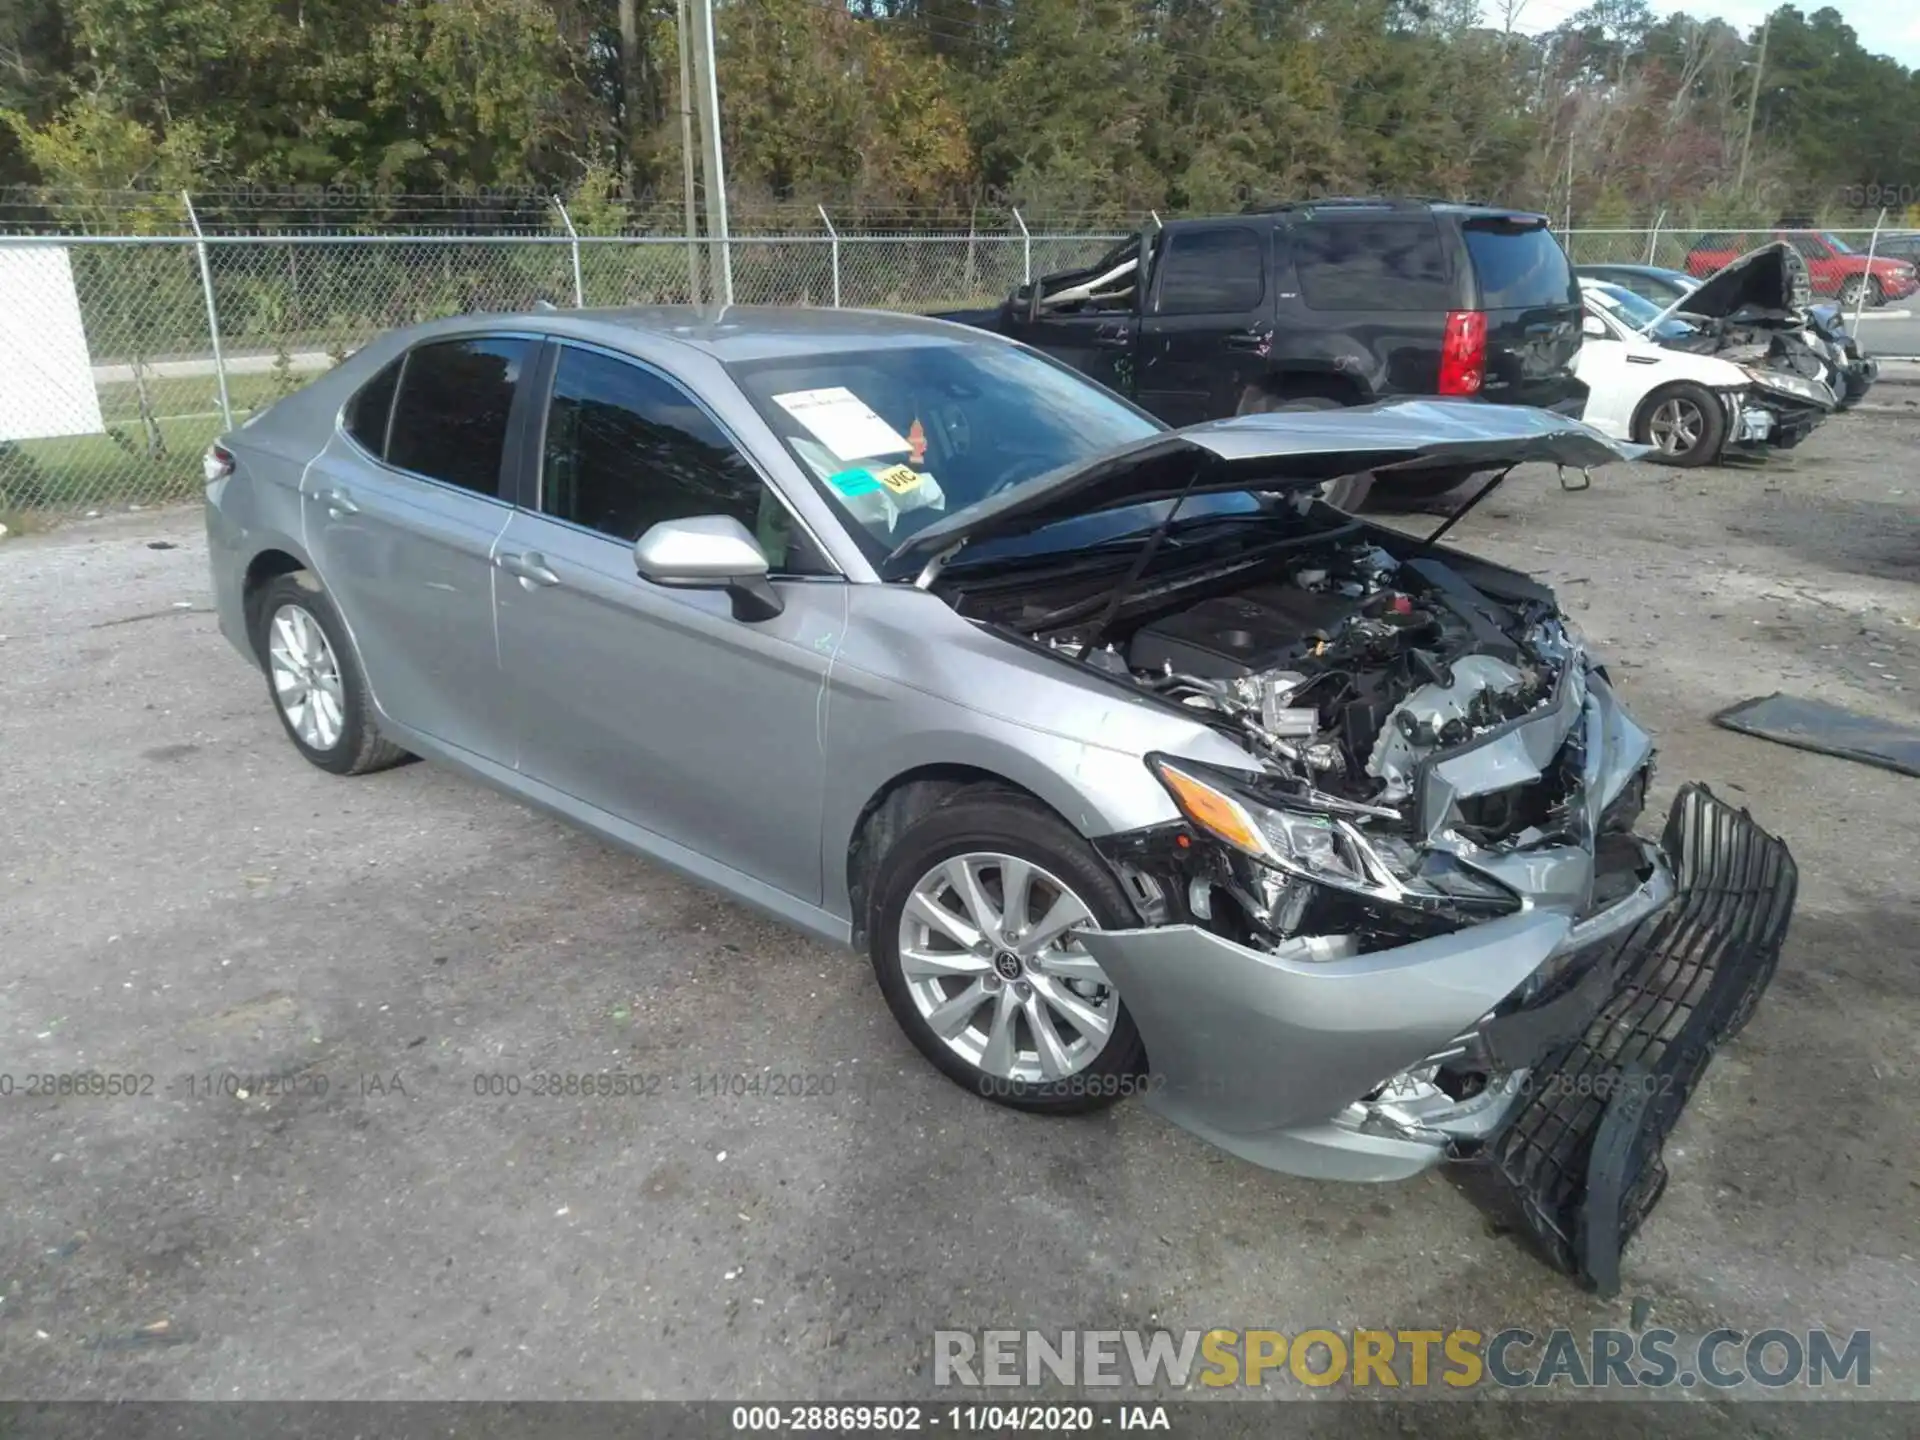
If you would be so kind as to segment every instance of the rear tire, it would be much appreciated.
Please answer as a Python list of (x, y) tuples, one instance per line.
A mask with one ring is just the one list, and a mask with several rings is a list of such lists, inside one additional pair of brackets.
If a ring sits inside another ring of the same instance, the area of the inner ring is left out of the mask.
[[(1316, 394), (1281, 396), (1256, 386), (1248, 388), (1242, 395), (1236, 414), (1287, 413), (1334, 410), (1348, 407), (1340, 400), (1330, 395)], [(1369, 471), (1358, 475), (1344, 477), (1322, 487), (1321, 498), (1328, 504), (1352, 514), (1363, 507), (1374, 483), (1374, 477)]]
[(1654, 445), (1662, 462), (1688, 469), (1711, 463), (1720, 456), (1726, 440), (1728, 421), (1719, 399), (1702, 386), (1683, 381), (1657, 390), (1644, 401), (1634, 421), (1633, 436), (1638, 443)]
[[(912, 822), (879, 860), (872, 884), (867, 928), (870, 955), (881, 990), (902, 1029), (926, 1058), (953, 1082), (1003, 1106), (1059, 1116), (1102, 1109), (1138, 1089), (1146, 1061), (1141, 1039), (1116, 990), (1070, 936), (1079, 927), (1129, 928), (1140, 921), (1108, 866), (1057, 815), (1024, 794), (984, 787), (964, 791)], [(1055, 933), (1062, 916), (1083, 915)]]
[(287, 735), (304, 758), (317, 767), (337, 775), (359, 775), (391, 767), (408, 758), (408, 753), (384, 739), (371, 712), (369, 689), (346, 628), (331, 601), (310, 571), (296, 571), (272, 578), (254, 598), (251, 609), (254, 647), (267, 677), (270, 699)]

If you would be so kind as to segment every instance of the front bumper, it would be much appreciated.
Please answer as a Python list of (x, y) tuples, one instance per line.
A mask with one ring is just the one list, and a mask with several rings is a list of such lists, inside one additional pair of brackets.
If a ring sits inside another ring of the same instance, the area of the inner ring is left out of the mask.
[[(1376, 1181), (1406, 1178), (1448, 1159), (1473, 1159), (1494, 1200), (1517, 1214), (1556, 1264), (1604, 1288), (1617, 1272), (1618, 1250), (1652, 1206), (1664, 1177), (1658, 1150), (1716, 1044), (1739, 1028), (1771, 978), (1793, 902), (1796, 872), (1784, 845), (1696, 785), (1678, 796), (1659, 846), (1644, 845), (1644, 879), (1621, 900), (1588, 916), (1542, 905), (1428, 940), (1343, 959), (1315, 959), (1310, 946), (1272, 953), (1236, 944), (1196, 925), (1086, 933), (1082, 941), (1120, 990), (1144, 1040), (1153, 1074), (1147, 1103), (1178, 1124), (1256, 1165), (1323, 1178)], [(1491, 1083), (1465, 1100), (1430, 1092), (1404, 1102), (1392, 1082), (1426, 1067), (1464, 1060), (1487, 1069)]]
[(1636, 925), (1595, 958), (1595, 970), (1610, 977), (1603, 1004), (1539, 1055), (1520, 1100), (1476, 1151), (1466, 1186), (1491, 1206), (1516, 1218), (1552, 1264), (1606, 1295), (1618, 1293), (1620, 1253), (1660, 1198), (1668, 1178), (1661, 1150), (1717, 1047), (1746, 1025), (1775, 971), (1797, 891), (1797, 869), (1785, 844), (1699, 786), (1684, 787), (1671, 812), (1661, 844), (1674, 867), (1677, 903)]

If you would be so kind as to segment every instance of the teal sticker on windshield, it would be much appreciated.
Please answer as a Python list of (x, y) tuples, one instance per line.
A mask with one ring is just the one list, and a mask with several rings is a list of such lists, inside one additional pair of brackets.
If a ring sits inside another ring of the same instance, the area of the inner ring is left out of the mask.
[(847, 498), (854, 498), (874, 492), (882, 488), (880, 480), (868, 469), (854, 468), (835, 473), (828, 478), (828, 484), (840, 495)]

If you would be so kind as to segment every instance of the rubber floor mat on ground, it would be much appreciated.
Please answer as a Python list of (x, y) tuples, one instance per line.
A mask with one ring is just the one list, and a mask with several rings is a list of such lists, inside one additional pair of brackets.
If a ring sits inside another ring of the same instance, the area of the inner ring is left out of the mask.
[(1795, 747), (1852, 760), (1920, 778), (1920, 728), (1864, 715), (1824, 702), (1776, 693), (1771, 696), (1742, 702), (1715, 715), (1712, 720), (1720, 727)]

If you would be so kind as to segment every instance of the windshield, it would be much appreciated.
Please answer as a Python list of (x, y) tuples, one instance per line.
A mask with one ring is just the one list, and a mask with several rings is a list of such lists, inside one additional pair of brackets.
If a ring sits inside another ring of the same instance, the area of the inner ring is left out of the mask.
[(1167, 427), (1056, 362), (997, 341), (985, 339), (812, 355), (729, 366), (744, 394), (876, 562), (925, 525), (1053, 470), (1155, 435)]
[(1852, 247), (1830, 233), (1823, 233), (1821, 237), (1834, 253), (1848, 255), (1857, 253)]
[(1670, 318), (1655, 325), (1664, 308), (1623, 287), (1608, 283), (1590, 283), (1583, 288), (1589, 299), (1634, 331), (1649, 332), (1663, 338), (1675, 338), (1693, 333), (1695, 328), (1682, 321)]

